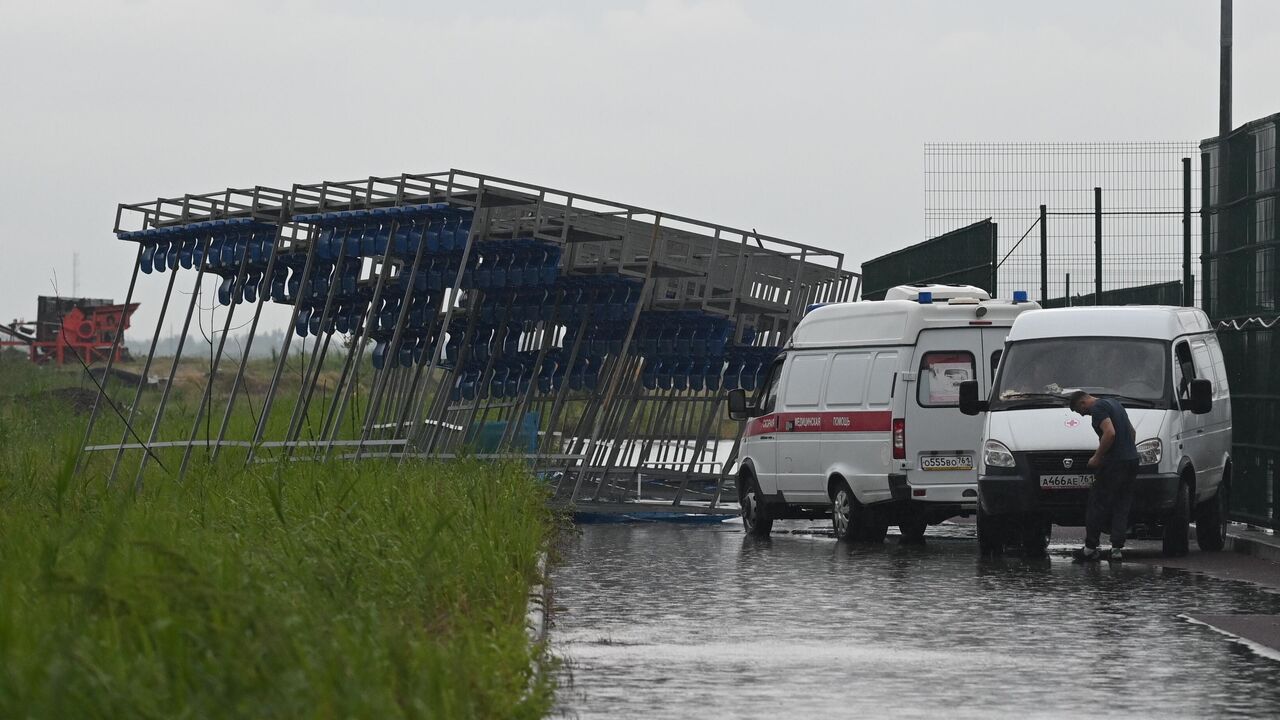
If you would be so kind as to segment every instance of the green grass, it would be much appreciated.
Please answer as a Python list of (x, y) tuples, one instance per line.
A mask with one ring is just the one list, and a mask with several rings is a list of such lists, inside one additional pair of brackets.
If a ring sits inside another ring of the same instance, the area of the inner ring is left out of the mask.
[(553, 689), (546, 650), (530, 642), (524, 626), (527, 592), (539, 579), (536, 561), (555, 530), (541, 486), (519, 466), (482, 464), (270, 463), (244, 468), (239, 462), (197, 463), (182, 484), (152, 467), (139, 493), (133, 491), (131, 474), (111, 489), (105, 486), (104, 456), (74, 476), (75, 451), (86, 418), (70, 414), (50, 390), (80, 382), (72, 375), (0, 359), (0, 717), (387, 717), (542, 717), (550, 707)]

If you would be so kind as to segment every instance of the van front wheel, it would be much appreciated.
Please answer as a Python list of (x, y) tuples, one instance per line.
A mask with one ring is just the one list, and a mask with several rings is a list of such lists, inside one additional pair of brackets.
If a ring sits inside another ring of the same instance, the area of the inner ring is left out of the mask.
[(1024, 556), (1030, 558), (1041, 558), (1046, 557), (1050, 531), (1050, 525), (1036, 513), (1030, 513), (1023, 516), (1021, 523), (1021, 531)]
[(1163, 531), (1162, 554), (1167, 557), (1181, 557), (1186, 555), (1189, 549), (1190, 513), (1189, 488), (1187, 482), (1179, 482), (1177, 496), (1174, 507), (1165, 519)]
[(1221, 484), (1213, 497), (1197, 507), (1196, 520), (1196, 530), (1197, 544), (1201, 551), (1218, 552), (1224, 549), (1226, 536), (1227, 510), (1227, 494), (1228, 490), (1226, 484)]
[(988, 514), (979, 503), (976, 523), (979, 548), (981, 557), (999, 557), (1003, 552), (1007, 534), (1006, 529), (1007, 522), (1005, 518)]

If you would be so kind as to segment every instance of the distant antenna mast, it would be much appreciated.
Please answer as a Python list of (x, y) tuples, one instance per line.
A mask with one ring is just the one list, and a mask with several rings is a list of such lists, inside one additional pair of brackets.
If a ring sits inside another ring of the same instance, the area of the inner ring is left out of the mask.
[(78, 283), (79, 273), (79, 257), (78, 252), (73, 252), (72, 283), (72, 297), (79, 297)]

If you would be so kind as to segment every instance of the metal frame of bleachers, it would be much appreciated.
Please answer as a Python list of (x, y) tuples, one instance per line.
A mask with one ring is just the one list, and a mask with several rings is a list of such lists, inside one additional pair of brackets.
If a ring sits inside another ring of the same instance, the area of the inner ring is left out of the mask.
[[(734, 495), (725, 493), (734, 453), (716, 453), (724, 390), (755, 387), (809, 304), (856, 299), (860, 276), (843, 268), (842, 254), (757, 233), (493, 176), (452, 169), (446, 172), (295, 185), (288, 191), (260, 186), (119, 205), (114, 231), (137, 250), (126, 304), (140, 282), (164, 282), (165, 298), (142, 370), (144, 380), (153, 372), (161, 329), (181, 321), (183, 333), (154, 408), (140, 402), (144, 383), (132, 389), (118, 443), (89, 445), (97, 423), (107, 417), (100, 393), (85, 434), (85, 451), (114, 453), (109, 482), (135, 461), (134, 482), (141, 482), (150, 459), (173, 456), (165, 466), (182, 477), (196, 453), (242, 452), (247, 463), (272, 459), (448, 458), (464, 454), (523, 458), (552, 483), (555, 499), (600, 511), (633, 511), (649, 502), (692, 512), (732, 512)], [(191, 429), (185, 438), (160, 438), (168, 400), (202, 288), (211, 286), (225, 314)], [(244, 371), (267, 302), (288, 307), (291, 321), (268, 387), (248, 392)], [(238, 358), (226, 358), (231, 328), (248, 328)], [(249, 411), (254, 431), (234, 438), (232, 416)], [(340, 367), (335, 387), (316, 392), (323, 368)], [(299, 364), (289, 350), (299, 340), (307, 353)]]

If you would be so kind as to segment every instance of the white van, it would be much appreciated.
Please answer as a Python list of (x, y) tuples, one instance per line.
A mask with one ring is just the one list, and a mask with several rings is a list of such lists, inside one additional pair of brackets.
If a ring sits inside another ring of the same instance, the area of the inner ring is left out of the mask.
[(891, 288), (885, 300), (827, 305), (810, 311), (800, 323), (751, 402), (740, 389), (729, 393), (730, 417), (747, 421), (739, 453), (738, 491), (745, 529), (754, 536), (768, 535), (774, 519), (832, 517), (838, 539), (882, 542), (890, 523), (899, 524), (905, 542), (920, 541), (927, 526), (976, 509), (976, 461), (981, 439), (981, 420), (959, 413), (959, 385), (968, 380), (989, 388), (1010, 326), (1019, 314), (1039, 307), (1019, 292), (1014, 302), (992, 300), (986, 291), (971, 286), (923, 285)]
[(1184, 555), (1188, 548), (1189, 522), (1194, 515), (1198, 545), (1204, 550), (1219, 551), (1224, 545), (1231, 466), (1231, 405), (1225, 367), (1218, 341), (1205, 314), (1195, 308), (1130, 306), (1041, 310), (1022, 314), (1012, 326), (994, 388), (988, 392), (974, 383), (962, 387), (964, 412), (985, 413), (983, 453), (979, 465), (978, 539), (983, 554), (997, 554), (1009, 543), (1021, 543), (1029, 554), (1044, 554), (1051, 525), (1083, 526), (1091, 473), (1086, 463), (1099, 442), (1089, 422), (1067, 408), (1067, 395), (1079, 388), (1099, 397), (1115, 397), (1124, 405), (1135, 431), (1141, 461), (1130, 522), (1161, 530), (1165, 555)]

